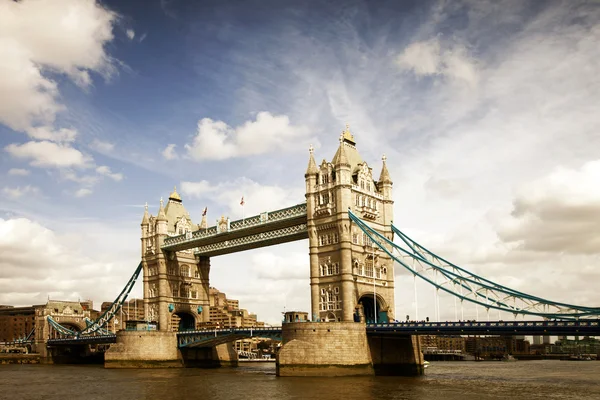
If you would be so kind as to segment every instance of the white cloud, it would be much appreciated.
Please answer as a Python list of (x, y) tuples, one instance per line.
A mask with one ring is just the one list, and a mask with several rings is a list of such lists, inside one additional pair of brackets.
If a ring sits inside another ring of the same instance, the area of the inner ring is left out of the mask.
[(38, 195), (40, 192), (39, 188), (29, 185), (23, 187), (19, 186), (15, 188), (11, 188), (7, 187), (3, 188), (3, 193), (8, 197), (12, 199), (18, 199), (25, 195)]
[(30, 171), (26, 169), (15, 168), (11, 168), (8, 172), (8, 175), (17, 176), (26, 176), (30, 174)]
[(95, 139), (90, 143), (90, 147), (95, 150), (106, 153), (110, 152), (115, 149), (114, 148), (114, 144), (109, 142), (103, 141), (96, 139)]
[(498, 234), (504, 242), (518, 244), (518, 250), (555, 253), (590, 254), (600, 254), (600, 232), (597, 228), (600, 218), (600, 160), (587, 163), (579, 170), (558, 167), (552, 174), (524, 186), (514, 201), (511, 217), (501, 223)]
[(113, 39), (112, 28), (116, 15), (92, 0), (39, 0), (37, 1), (3, 1), (0, 6), (0, 91), (4, 94), (0, 100), (0, 122), (17, 131), (24, 131), (34, 138), (58, 140), (72, 140), (74, 133), (60, 129), (56, 131), (52, 128), (56, 114), (65, 107), (58, 102), (59, 90), (56, 82), (47, 76), (46, 71), (58, 72), (68, 76), (77, 84), (84, 87), (91, 85), (90, 71), (102, 73), (107, 77), (115, 70), (104, 48), (105, 44)]
[(77, 131), (72, 129), (63, 128), (56, 130), (43, 126), (45, 127), (38, 127), (26, 129), (29, 136), (35, 139), (42, 140), (48, 140), (60, 142), (70, 142), (74, 141), (77, 135)]
[(251, 255), (249, 261), (255, 278), (261, 280), (272, 280), (276, 281), (289, 280), (301, 280), (306, 281), (309, 277), (310, 268), (309, 267), (309, 260), (305, 252), (298, 253), (288, 252), (284, 255), (279, 255), (266, 252), (260, 252)]
[(178, 158), (178, 156), (176, 152), (175, 151), (176, 144), (168, 144), (167, 146), (162, 152), (163, 157), (167, 160), (170, 160)]
[(396, 59), (397, 64), (403, 69), (412, 71), (418, 76), (424, 76), (437, 75), (449, 77), (451, 79), (464, 82), (473, 87), (477, 86), (479, 78), (477, 68), (476, 60), (469, 56), (468, 52), (464, 45), (456, 43), (448, 43), (443, 46), (439, 36), (425, 41), (416, 42), (409, 45)]
[(5, 150), (14, 157), (21, 159), (31, 160), (30, 165), (38, 167), (84, 167), (90, 162), (90, 158), (79, 151), (67, 145), (59, 144), (47, 141), (37, 142), (32, 141), (20, 145), (16, 144), (11, 144), (5, 147)]
[(74, 171), (69, 169), (60, 169), (59, 172), (60, 176), (63, 180), (72, 181), (83, 185), (87, 187), (91, 187), (100, 181), (100, 176), (96, 175), (86, 174), (78, 174)]
[[(134, 252), (124, 252), (125, 248), (135, 245), (135, 240), (126, 240), (133, 232), (123, 232), (89, 221), (71, 226), (72, 235), (62, 235), (30, 219), (22, 218), (0, 219), (0, 253), (4, 255), (0, 259), (0, 304), (25, 305), (44, 303), (50, 294), (52, 298), (68, 300), (93, 299), (98, 310), (101, 301), (113, 300), (133, 272), (138, 255)], [(135, 292), (139, 297), (139, 289)]]
[(133, 40), (135, 36), (135, 31), (132, 29), (127, 29), (126, 33), (127, 37), (131, 40)]
[(269, 211), (291, 206), (305, 201), (304, 196), (304, 192), (302, 188), (295, 188), (291, 189), (272, 185), (263, 185), (246, 178), (242, 178), (235, 180), (214, 185), (206, 181), (191, 182), (187, 181), (181, 182), (180, 189), (182, 194), (194, 198), (216, 201), (222, 206), (228, 208), (231, 214), (232, 219), (242, 218), (242, 209), (240, 202), (243, 195), (245, 201), (244, 210), (246, 216), (259, 214), (260, 212)]
[(80, 188), (75, 192), (75, 196), (78, 198), (86, 197), (87, 196), (91, 194), (92, 194), (93, 191), (91, 189), (87, 188)]
[(120, 173), (112, 173), (111, 170), (108, 166), (100, 166), (96, 168), (96, 172), (100, 174), (108, 177), (114, 180), (115, 181), (120, 181), (123, 179), (123, 175)]
[(214, 121), (208, 117), (199, 121), (197, 134), (192, 143), (185, 145), (188, 155), (193, 159), (198, 161), (205, 160), (221, 160), (231, 158), (268, 153), (277, 150), (288, 151), (300, 148), (299, 142), (310, 142), (306, 128), (292, 125), (286, 115), (275, 116), (267, 112), (259, 112), (255, 121), (247, 121), (234, 129), (222, 121)]

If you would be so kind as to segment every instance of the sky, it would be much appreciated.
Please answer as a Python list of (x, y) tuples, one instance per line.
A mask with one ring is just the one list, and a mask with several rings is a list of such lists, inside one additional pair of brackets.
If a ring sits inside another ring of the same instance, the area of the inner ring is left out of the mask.
[[(333, 159), (341, 130), (349, 123), (360, 153), (378, 177), (384, 152), (394, 185), (394, 224), (402, 231), (445, 258), (483, 276), (526, 293), (573, 304), (600, 306), (600, 130), (600, 1), (292, 1), (76, 0), (0, 0), (0, 304), (32, 305), (51, 299), (74, 300), (113, 301), (140, 261), (140, 226), (145, 202), (156, 216), (161, 196), (166, 199), (175, 185), (196, 224), (207, 206), (209, 222), (225, 215), (237, 220), (243, 215), (239, 200), (244, 195), (246, 216), (303, 202), (308, 149), (313, 144), (317, 161)], [(283, 310), (310, 310), (308, 242), (303, 241), (212, 258), (211, 283), (267, 323), (278, 324)], [(396, 266), (396, 315), (434, 316), (434, 291), (424, 283), (417, 285), (418, 311), (415, 306), (412, 277)], [(454, 300), (442, 295), (440, 310), (442, 320), (455, 318)], [(476, 308), (465, 304), (464, 316), (475, 318)], [(132, 295), (141, 297), (141, 282)]]

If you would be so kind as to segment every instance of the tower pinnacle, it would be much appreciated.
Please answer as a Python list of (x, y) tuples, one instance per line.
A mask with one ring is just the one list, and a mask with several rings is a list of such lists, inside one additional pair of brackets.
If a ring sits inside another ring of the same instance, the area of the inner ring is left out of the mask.
[(164, 204), (163, 198), (161, 196), (160, 202), (160, 206), (159, 211), (157, 217), (157, 221), (167, 221), (167, 218), (165, 213)]
[(318, 174), (318, 169), (313, 155), (314, 149), (312, 145), (312, 143), (309, 148), (309, 153), (310, 153), (308, 166), (307, 169), (305, 176)]
[(385, 183), (390, 184), (394, 183), (392, 181), (388, 170), (386, 164), (387, 156), (386, 158), (385, 153), (382, 157), (382, 160), (383, 164), (379, 180), (380, 183)]
[(147, 225), (149, 224), (149, 220), (148, 205), (146, 201), (145, 206), (145, 208), (143, 216), (142, 225)]

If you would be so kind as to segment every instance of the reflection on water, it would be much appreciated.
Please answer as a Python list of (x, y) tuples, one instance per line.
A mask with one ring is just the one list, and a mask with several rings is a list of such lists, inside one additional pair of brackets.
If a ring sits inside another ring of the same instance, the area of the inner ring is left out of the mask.
[(104, 369), (100, 366), (0, 365), (0, 399), (42, 399), (54, 400), (77, 397), (89, 400), (126, 399), (130, 400), (147, 399), (206, 399), (210, 400), (227, 399), (322, 399), (326, 400), (375, 399), (441, 399), (445, 400), (488, 399), (600, 399), (600, 361), (580, 362), (558, 361), (520, 361), (516, 362), (432, 362), (424, 377), (414, 378), (384, 377), (328, 378), (276, 378), (274, 363), (245, 364), (236, 369), (217, 369), (213, 370), (193, 369), (126, 370)]

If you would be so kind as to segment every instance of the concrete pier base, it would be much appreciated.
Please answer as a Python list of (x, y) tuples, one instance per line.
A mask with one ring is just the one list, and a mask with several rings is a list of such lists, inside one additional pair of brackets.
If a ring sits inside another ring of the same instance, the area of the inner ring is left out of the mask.
[(418, 376), (424, 374), (424, 360), (419, 341), (417, 336), (401, 336), (387, 337), (383, 336), (379, 337), (368, 337), (368, 343), (374, 370), (376, 375), (395, 376)]
[(177, 346), (177, 340), (176, 333), (172, 332), (152, 331), (119, 331), (117, 334), (117, 342), (111, 345), (105, 354), (105, 368), (164, 368), (183, 367), (182, 358)]
[(278, 353), (276, 366), (277, 376), (346, 376), (369, 375), (374, 374), (367, 343), (365, 324), (350, 322), (299, 322), (297, 323), (287, 323), (282, 326), (282, 346)]
[(367, 336), (365, 324), (352, 322), (326, 322), (285, 323), (282, 328), (282, 346), (277, 356), (277, 376), (346, 376), (369, 375), (417, 376), (424, 374), (424, 360), (417, 336)]
[(212, 347), (196, 347), (182, 348), (181, 351), (185, 367), (211, 368), (226, 367), (238, 367), (238, 356), (235, 350), (233, 343), (225, 343)]

